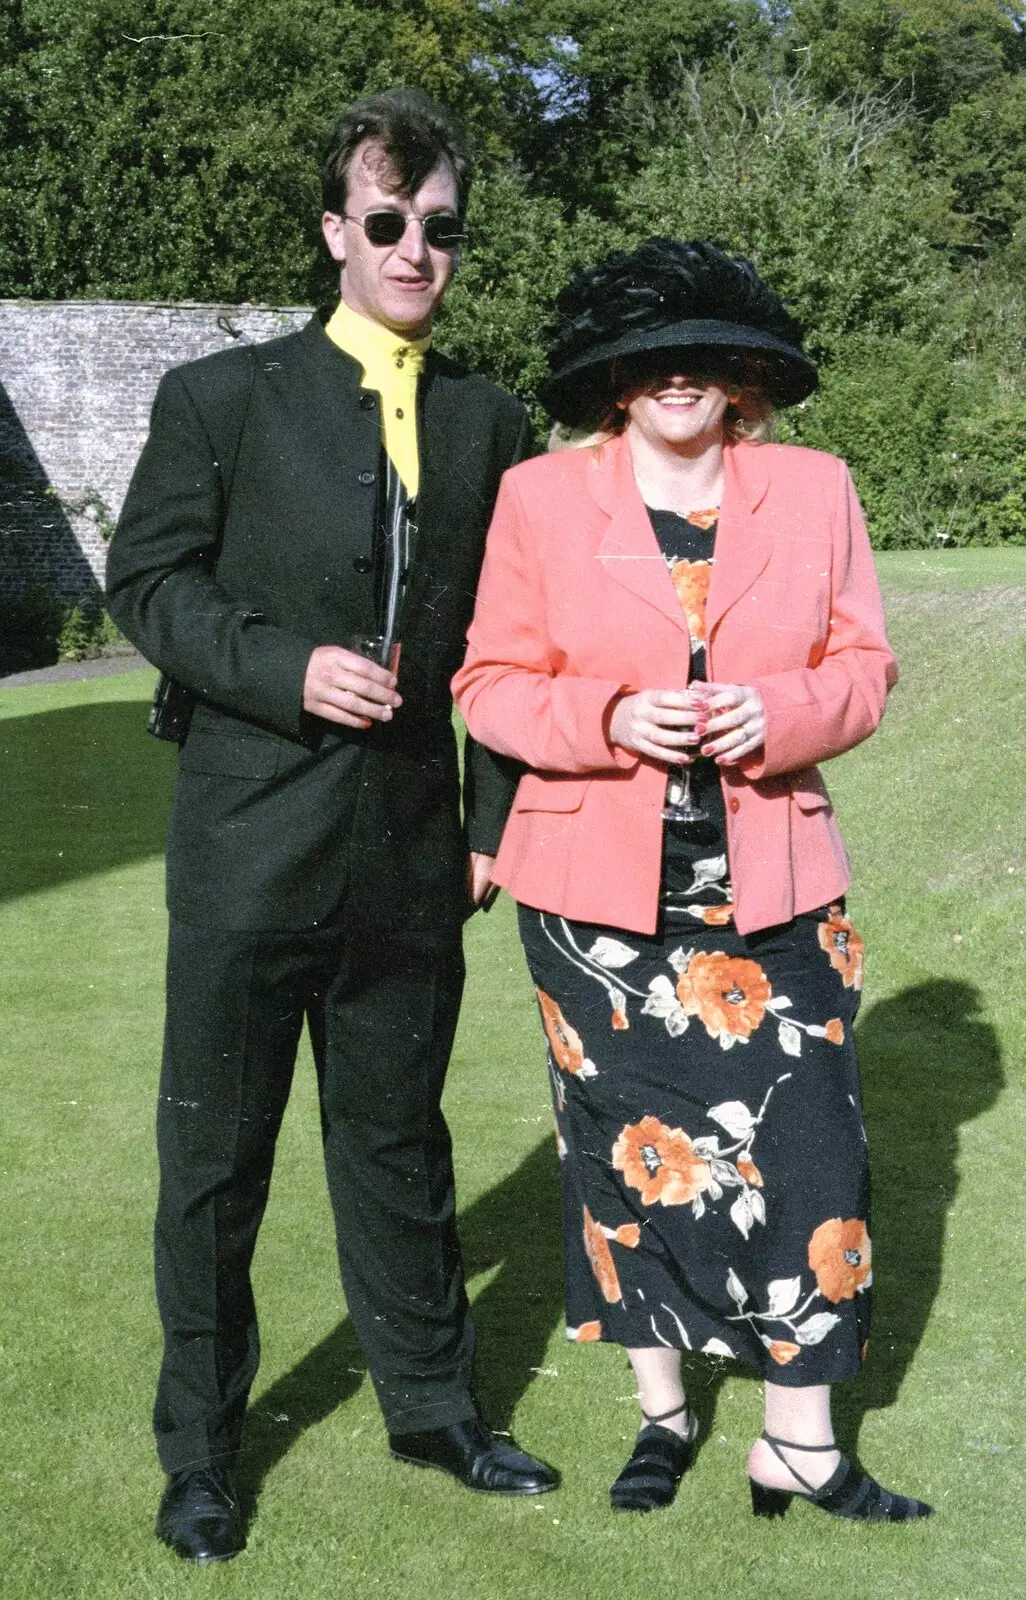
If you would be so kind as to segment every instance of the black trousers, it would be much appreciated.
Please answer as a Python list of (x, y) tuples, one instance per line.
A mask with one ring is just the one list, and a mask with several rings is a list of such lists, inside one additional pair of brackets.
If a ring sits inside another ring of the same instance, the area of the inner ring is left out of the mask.
[(464, 971), (460, 931), (371, 933), (335, 927), (298, 934), (233, 933), (172, 922), (169, 942), (166, 1034), (158, 1113), (161, 1184), (155, 1231), (157, 1296), (166, 1339), (153, 1421), (164, 1470), (230, 1457), (239, 1445), (247, 1397), (259, 1363), (259, 1340), (250, 1269), (304, 1018), (308, 1019), (317, 1069), (325, 1161), (345, 1296), (390, 1432), (445, 1426), (475, 1414), (470, 1389), (474, 1341), (456, 1232), (451, 1142), (439, 1105), (462, 994)]

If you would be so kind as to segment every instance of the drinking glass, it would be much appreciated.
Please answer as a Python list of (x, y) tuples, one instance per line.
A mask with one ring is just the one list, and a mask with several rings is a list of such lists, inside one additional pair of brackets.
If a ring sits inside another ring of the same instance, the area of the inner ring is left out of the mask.
[(691, 788), (691, 767), (683, 764), (679, 767), (671, 770), (667, 786), (666, 801), (662, 814), (663, 819), (673, 823), (695, 823), (709, 820), (709, 815), (694, 799)]
[[(668, 780), (665, 805), (662, 814), (663, 819), (672, 823), (697, 823), (709, 820), (709, 813), (702, 808), (693, 797), (691, 783), (692, 774), (691, 765), (681, 763), (678, 767), (671, 769)], [(700, 749), (701, 743), (701, 739), (694, 749), (696, 756)]]
[(349, 636), (348, 649), (386, 668), (397, 677), (401, 652), (401, 642), (388, 634), (370, 634), (359, 632)]

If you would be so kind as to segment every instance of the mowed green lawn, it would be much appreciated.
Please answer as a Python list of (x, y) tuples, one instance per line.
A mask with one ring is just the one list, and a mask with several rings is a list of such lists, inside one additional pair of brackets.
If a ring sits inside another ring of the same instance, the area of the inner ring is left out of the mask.
[(148, 1248), (156, 1179), (152, 1130), (160, 1032), (163, 928), (161, 851), (174, 754), (144, 734), (148, 673), (0, 692), (2, 1164), (0, 1227), (0, 1589), (6, 1597), (175, 1597), (200, 1593), (279, 1600), (343, 1597), (612, 1600), (735, 1595), (851, 1600), (1018, 1596), (1023, 1592), (1026, 1467), (1026, 1229), (1024, 726), (1026, 707), (1026, 551), (890, 555), (879, 560), (903, 676), (880, 734), (827, 772), (857, 870), (850, 908), (868, 943), (867, 981), (859, 1033), (875, 1179), (876, 1320), (866, 1375), (838, 1395), (840, 1435), (885, 1482), (931, 1499), (939, 1515), (917, 1528), (842, 1525), (801, 1504), (780, 1524), (755, 1523), (748, 1508), (743, 1457), (760, 1420), (755, 1380), (696, 1365), (691, 1388), (702, 1426), (702, 1450), (673, 1510), (644, 1519), (612, 1518), (606, 1489), (626, 1455), (636, 1422), (626, 1361), (613, 1348), (568, 1346), (562, 1336), (556, 1166), (539, 1032), (508, 900), (469, 928), (470, 985), (446, 1100), (457, 1149), (463, 1237), (480, 1333), (480, 1393), (489, 1417), (564, 1470), (565, 1488), (541, 1500), (491, 1502), (442, 1478), (392, 1463), (337, 1282), (308, 1055), (301, 1059), (255, 1271), (265, 1347), (239, 1479), (253, 1511), (248, 1552), (223, 1569), (187, 1569), (155, 1542), (150, 1529), (161, 1482), (148, 1431), (158, 1347)]

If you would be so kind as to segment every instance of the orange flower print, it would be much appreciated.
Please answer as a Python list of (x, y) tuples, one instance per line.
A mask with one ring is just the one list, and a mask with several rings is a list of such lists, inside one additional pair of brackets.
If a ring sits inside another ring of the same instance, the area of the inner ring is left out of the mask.
[[(622, 1299), (622, 1290), (605, 1229), (595, 1220), (586, 1206), (583, 1209), (583, 1236), (586, 1254), (606, 1302), (615, 1303)], [(635, 1224), (624, 1226), (612, 1233), (612, 1237), (619, 1243), (629, 1248), (635, 1248), (640, 1240), (640, 1228)]]
[(598, 1342), (601, 1338), (602, 1329), (600, 1321), (588, 1321), (574, 1328), (567, 1328), (567, 1337), (575, 1342)]
[(717, 522), (719, 515), (719, 508), (690, 511), (685, 514), (685, 520), (700, 529), (707, 530)]
[(737, 1160), (736, 1165), (739, 1173), (749, 1185), (760, 1188), (764, 1186), (762, 1175), (759, 1169), (749, 1155), (742, 1155)]
[(541, 989), (535, 989), (541, 1011), (543, 1023), (556, 1064), (562, 1070), (573, 1075), (581, 1072), (585, 1059), (583, 1043), (577, 1032), (565, 1019), (558, 1004)]
[(843, 1024), (840, 1019), (834, 1018), (828, 1021), (825, 1026), (825, 1036), (828, 1042), (835, 1045), (841, 1045), (844, 1041), (845, 1034)]
[(828, 921), (818, 924), (818, 937), (820, 946), (828, 956), (832, 967), (841, 975), (844, 986), (859, 991), (862, 987), (864, 944), (850, 922), (843, 914), (839, 905), (830, 905)]
[(678, 599), (685, 616), (693, 645), (705, 642), (705, 611), (711, 575), (711, 564), (707, 561), (695, 561), (682, 560), (675, 563), (670, 573)]
[(724, 926), (730, 923), (733, 913), (733, 907), (731, 903), (721, 905), (704, 907), (702, 911), (702, 922), (708, 926)]
[(710, 1186), (711, 1175), (708, 1163), (694, 1153), (692, 1141), (682, 1129), (670, 1129), (653, 1116), (647, 1116), (638, 1123), (624, 1127), (612, 1149), (612, 1163), (630, 1186), (640, 1191), (642, 1203), (648, 1205), (659, 1203), (665, 1206), (689, 1203)]
[(611, 1017), (611, 1026), (616, 1031), (623, 1031), (629, 1029), (630, 1024), (625, 1010), (621, 1007), (617, 1007), (613, 1009)]
[(781, 1365), (786, 1365), (801, 1353), (801, 1347), (795, 1343), (779, 1340), (772, 1340), (768, 1346), (769, 1354), (775, 1362)]
[(678, 976), (677, 995), (686, 1014), (700, 1019), (709, 1035), (727, 1048), (737, 1039), (747, 1040), (763, 1020), (767, 1002), (772, 996), (772, 988), (763, 971), (756, 962), (743, 958), (731, 958), (720, 952), (698, 952)]
[(854, 1298), (855, 1293), (871, 1280), (871, 1242), (864, 1223), (857, 1219), (844, 1220), (833, 1218), (819, 1225), (811, 1237), (808, 1248), (809, 1266), (815, 1273), (819, 1289), (826, 1299), (834, 1303)]
[(609, 1303), (616, 1303), (622, 1299), (622, 1292), (611, 1250), (600, 1225), (593, 1219), (588, 1208), (583, 1207), (583, 1237), (586, 1254), (605, 1300)]

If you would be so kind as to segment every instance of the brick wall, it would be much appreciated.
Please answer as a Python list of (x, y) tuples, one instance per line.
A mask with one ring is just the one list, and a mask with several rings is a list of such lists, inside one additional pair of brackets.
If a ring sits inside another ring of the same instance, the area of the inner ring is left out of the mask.
[(170, 367), (226, 347), (241, 337), (257, 342), (300, 328), (311, 313), (303, 308), (110, 302), (104, 301), (48, 303), (0, 300), (0, 594), (16, 595), (39, 583), (65, 600), (95, 595), (103, 580), (106, 545), (100, 530), (106, 513), (116, 518), (147, 431), (150, 406), (159, 378)]

